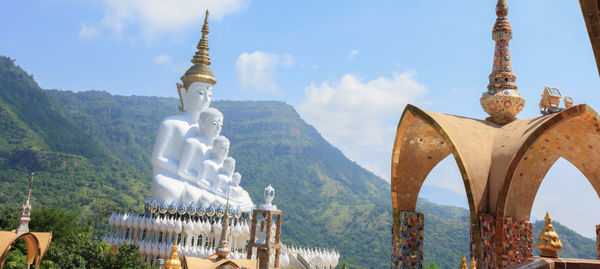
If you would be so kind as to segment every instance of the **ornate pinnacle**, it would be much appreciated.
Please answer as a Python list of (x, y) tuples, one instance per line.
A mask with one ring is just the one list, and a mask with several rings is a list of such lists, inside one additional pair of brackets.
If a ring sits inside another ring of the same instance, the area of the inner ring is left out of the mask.
[(209, 50), (207, 38), (207, 34), (209, 33), (209, 28), (208, 21), (209, 11), (207, 8), (205, 15), (204, 23), (202, 29), (202, 37), (197, 46), (198, 51), (195, 54), (191, 61), (192, 63), (197, 64), (203, 64), (210, 65), (210, 58), (207, 52)]
[(230, 195), (228, 192), (228, 194), (225, 211), (223, 218), (221, 236), (219, 244), (217, 250), (217, 258), (218, 260), (225, 259), (230, 252), (228, 240), (229, 217), (229, 203)]
[(26, 200), (26, 201), (23, 205), (23, 209), (19, 225), (16, 231), (17, 234), (29, 232), (28, 224), (30, 220), (30, 214), (31, 210), (30, 199), (32, 187), (34, 176), (34, 172), (32, 172), (29, 184), (28, 194)]
[(181, 262), (178, 257), (177, 252), (177, 240), (176, 240), (173, 242), (172, 251), (169, 258), (170, 259), (167, 259), (164, 265), (164, 268), (167, 269), (182, 269)]
[(476, 269), (476, 262), (474, 258), (475, 257), (471, 257), (471, 259), (470, 263), (471, 269)]
[(461, 263), (459, 267), (459, 269), (469, 269), (467, 264), (466, 262), (466, 258), (463, 252), (461, 259)]
[(508, 10), (508, 6), (505, 0), (498, 0), (496, 7), (497, 18), (492, 31), (492, 38), (495, 42), (495, 48), (492, 72), (488, 78), (489, 82), (487, 87), (487, 91), (483, 93), (480, 101), (483, 108), (490, 116), (487, 120), (491, 121), (497, 124), (505, 124), (514, 120), (516, 115), (521, 112), (525, 103), (525, 99), (517, 92), (516, 76), (512, 71), (512, 64), (509, 46), (509, 42), (512, 38), (512, 29), (507, 18)]
[(558, 235), (553, 228), (550, 217), (547, 211), (545, 218), (545, 223), (543, 228), (539, 235), (536, 243), (536, 247), (541, 251), (540, 256), (545, 257), (558, 258), (558, 253), (562, 248), (562, 244), (560, 240)]
[(508, 12), (508, 6), (506, 0), (500, 0), (497, 2), (496, 9), (496, 15), (499, 16), (507, 16)]
[(207, 35), (209, 32), (208, 18), (209, 12), (207, 8), (202, 31), (202, 36), (197, 46), (197, 51), (193, 57), (191, 61), (193, 64), (193, 66), (189, 68), (181, 79), (186, 89), (195, 81), (208, 83), (213, 85), (216, 84), (216, 80), (212, 72), (209, 67), (211, 63), (208, 53), (209, 48), (207, 39)]

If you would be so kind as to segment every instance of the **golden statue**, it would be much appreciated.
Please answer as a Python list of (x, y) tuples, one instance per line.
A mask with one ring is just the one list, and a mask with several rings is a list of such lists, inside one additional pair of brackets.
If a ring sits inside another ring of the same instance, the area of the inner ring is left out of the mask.
[(560, 240), (558, 235), (553, 228), (549, 214), (547, 211), (545, 218), (545, 223), (543, 228), (538, 237), (536, 244), (536, 246), (541, 252), (540, 256), (543, 257), (558, 258), (558, 253), (562, 248), (562, 244)]

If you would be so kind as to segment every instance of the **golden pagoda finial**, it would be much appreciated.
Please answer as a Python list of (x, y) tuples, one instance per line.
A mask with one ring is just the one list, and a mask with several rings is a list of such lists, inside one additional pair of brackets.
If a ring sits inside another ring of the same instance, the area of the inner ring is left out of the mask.
[(539, 235), (536, 243), (536, 247), (541, 251), (540, 256), (545, 257), (558, 258), (558, 253), (562, 248), (562, 244), (560, 240), (558, 235), (553, 228), (550, 217), (547, 211), (545, 218), (545, 223), (543, 228)]
[(202, 36), (197, 46), (197, 51), (193, 57), (191, 61), (194, 64), (186, 72), (181, 78), (183, 85), (186, 89), (195, 81), (208, 83), (213, 85), (216, 84), (216, 80), (209, 66), (211, 64), (209, 55), (208, 54), (209, 46), (208, 48), (207, 34), (209, 33), (209, 29), (208, 20), (209, 11), (207, 8), (205, 17), (204, 24), (202, 28)]
[(471, 269), (476, 269), (476, 262), (474, 258), (475, 257), (471, 257), (471, 259), (470, 263)]
[(496, 7), (496, 15), (499, 16), (507, 16), (508, 12), (508, 6), (506, 0), (498, 0)]
[(223, 216), (222, 228), (221, 232), (221, 236), (218, 247), (216, 252), (217, 258), (217, 260), (226, 259), (228, 254), (230, 253), (230, 250), (228, 240), (229, 234), (228, 236), (229, 220), (229, 206), (230, 192), (228, 192), (228, 195), (226, 205), (225, 212)]
[(459, 269), (469, 269), (467, 264), (466, 262), (466, 258), (463, 252), (461, 259), (461, 263), (459, 267)]
[(172, 247), (172, 251), (170, 255), (169, 259), (167, 259), (164, 265), (164, 268), (167, 269), (180, 269), (182, 268), (181, 263), (177, 254), (177, 240), (175, 240)]

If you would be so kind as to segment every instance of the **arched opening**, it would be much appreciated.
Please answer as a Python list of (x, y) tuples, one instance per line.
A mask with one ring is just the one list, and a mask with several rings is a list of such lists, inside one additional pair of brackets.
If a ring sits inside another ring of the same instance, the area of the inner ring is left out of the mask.
[(554, 164), (561, 157), (577, 168), (594, 189), (597, 198), (600, 191), (600, 123), (598, 114), (586, 105), (579, 105), (556, 114), (537, 127), (527, 138), (513, 157), (507, 169), (497, 203), (497, 226), (508, 222), (510, 227), (496, 230), (496, 252), (498, 257), (506, 256), (506, 249), (517, 249), (522, 253), (532, 256), (533, 244), (533, 232), (529, 220), (534, 199), (543, 179)]
[[(461, 183), (465, 191), (468, 203), (469, 226), (473, 232), (473, 245), (471, 249), (477, 256), (481, 257), (481, 243), (478, 211), (480, 202), (485, 192), (485, 180), (488, 174), (490, 161), (473, 153), (491, 152), (491, 148), (474, 138), (470, 133), (488, 133), (491, 128), (488, 124), (481, 121), (464, 118), (421, 110), (408, 104), (399, 123), (392, 158), (391, 188), (394, 219), (392, 265), (405, 264), (411, 265), (421, 264), (423, 260), (423, 237), (424, 227), (423, 214), (416, 209), (418, 196), (426, 178), (434, 168), (444, 159), (453, 160), (454, 166), (458, 168)], [(467, 167), (466, 163), (475, 164)], [(462, 132), (466, 128), (468, 133)]]
[(460, 263), (461, 254), (465, 254), (470, 260), (470, 217), (468, 201), (460, 171), (453, 156), (449, 155), (437, 164), (426, 177), (419, 193), (416, 211), (424, 213), (424, 265), (427, 269), (433, 262), (440, 268), (456, 268)]
[[(44, 235), (45, 239), (44, 247), (44, 251), (42, 251), (38, 237), (33, 233), (28, 233), (16, 234), (13, 232), (6, 232), (2, 231), (4, 232), (0, 232), (0, 248), (3, 252), (0, 257), (0, 267), (1, 269), (4, 265), (11, 250), (18, 242), (22, 241), (25, 246), (25, 250), (26, 264), (34, 264), (38, 267), (41, 262), (42, 254), (45, 250), (50, 240), (51, 235), (49, 234)], [(17, 247), (21, 247), (21, 245), (17, 245)]]
[[(560, 157), (552, 166), (542, 181), (536, 194), (530, 215), (530, 220), (533, 224), (533, 241), (534, 245), (543, 226), (543, 221), (546, 211), (550, 213), (554, 228), (563, 243), (563, 249), (559, 254), (561, 258), (573, 258), (596, 259), (595, 234), (595, 225), (600, 224), (600, 215), (591, 212), (600, 212), (600, 201), (592, 186), (583, 174), (572, 164)], [(534, 255), (539, 255), (539, 250), (534, 247)], [(566, 229), (573, 230), (576, 234)]]
[(17, 269), (26, 268), (27, 262), (27, 246), (25, 242), (22, 238), (18, 238), (13, 244), (11, 248), (8, 252), (5, 259), (3, 269)]

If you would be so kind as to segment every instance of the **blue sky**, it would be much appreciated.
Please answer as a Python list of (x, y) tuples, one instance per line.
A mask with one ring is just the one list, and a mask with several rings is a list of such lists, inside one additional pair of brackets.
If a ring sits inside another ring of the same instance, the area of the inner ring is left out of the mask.
[[(102, 90), (121, 95), (151, 95), (176, 97), (175, 84), (189, 65), (199, 39), (205, 7), (211, 9), (209, 41), (213, 72), (218, 80), (213, 97), (226, 100), (281, 100), (294, 106), (304, 119), (353, 160), (384, 178), (389, 178), (389, 163), (395, 127), (406, 103), (412, 103), (427, 110), (478, 118), (485, 118), (478, 99), (487, 86), (487, 77), (491, 71), (493, 47), (491, 31), (495, 18), (495, 1), (324, 1), (172, 0), (168, 1), (156, 0), (35, 0), (31, 1), (3, 1), (0, 22), (0, 54), (16, 59), (16, 63), (32, 74), (42, 88), (78, 91), (87, 90)], [(545, 85), (557, 86), (578, 103), (586, 103), (600, 111), (598, 73), (578, 2), (559, 0), (529, 0), (525, 1), (509, 1), (509, 19), (514, 31), (511, 47), (513, 66), (520, 92), (528, 101), (519, 118), (537, 117), (539, 96)], [(600, 224), (600, 217), (575, 212), (574, 208), (590, 212), (599, 212), (600, 201), (585, 178), (568, 163), (561, 161), (551, 169), (536, 198), (533, 215), (540, 219), (548, 208), (553, 217), (589, 237), (594, 236), (593, 225)], [(451, 161), (443, 161), (425, 183), (464, 192), (459, 172)], [(560, 203), (549, 197), (563, 197)], [(578, 179), (567, 182), (565, 176)]]

